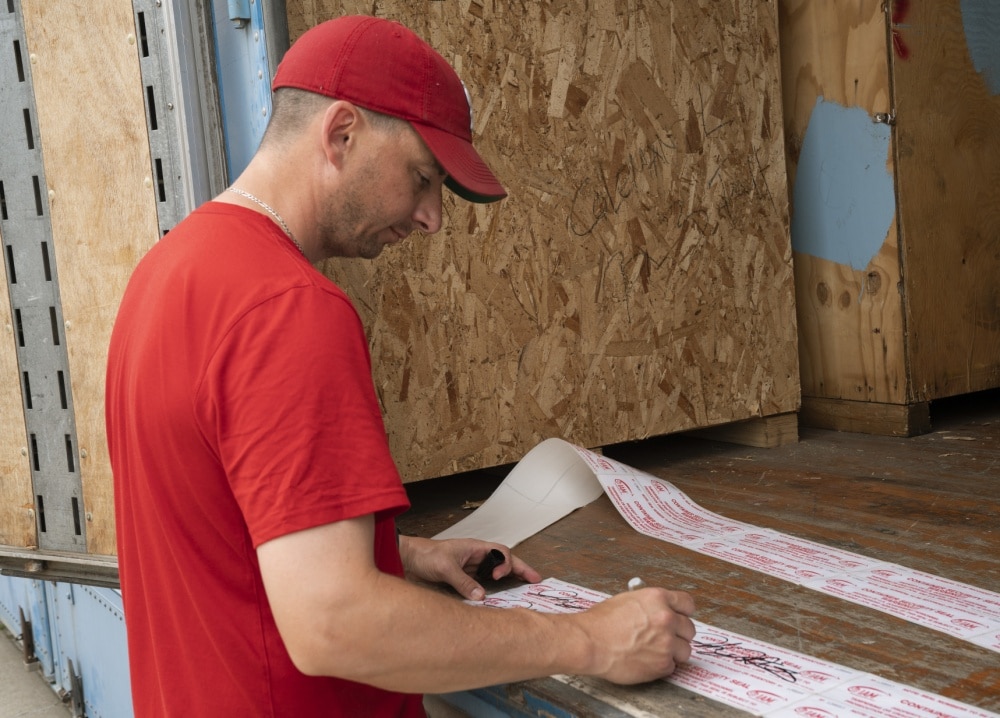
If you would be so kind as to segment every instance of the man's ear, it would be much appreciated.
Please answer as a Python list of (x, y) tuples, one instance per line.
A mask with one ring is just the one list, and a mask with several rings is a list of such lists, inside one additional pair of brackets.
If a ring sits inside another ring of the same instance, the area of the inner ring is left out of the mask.
[(356, 106), (346, 101), (338, 100), (330, 104), (323, 115), (321, 125), (323, 151), (328, 161), (339, 168), (342, 164), (347, 154), (353, 147), (355, 139), (354, 135), (363, 123), (362, 115)]

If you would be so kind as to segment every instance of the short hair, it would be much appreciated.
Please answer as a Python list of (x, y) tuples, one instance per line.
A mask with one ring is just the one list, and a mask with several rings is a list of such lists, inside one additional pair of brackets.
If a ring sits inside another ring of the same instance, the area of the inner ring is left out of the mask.
[[(284, 144), (302, 132), (317, 112), (324, 110), (336, 100), (327, 96), (296, 88), (280, 87), (273, 93), (271, 119), (265, 131), (261, 144)], [(355, 105), (370, 124), (380, 131), (394, 133), (408, 125), (405, 120)]]

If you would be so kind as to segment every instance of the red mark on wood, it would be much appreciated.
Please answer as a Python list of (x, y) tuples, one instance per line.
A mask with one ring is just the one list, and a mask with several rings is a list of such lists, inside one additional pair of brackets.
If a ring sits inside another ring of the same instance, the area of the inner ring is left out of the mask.
[(905, 18), (908, 13), (910, 5), (910, 0), (895, 0), (892, 5), (892, 22), (894, 25), (904, 22)]
[(909, 10), (910, 4), (910, 0), (893, 0), (892, 5), (891, 20), (892, 28), (891, 32), (892, 38), (893, 50), (898, 57), (903, 60), (907, 60), (910, 56), (910, 51), (903, 37), (901, 31), (896, 27), (904, 22)]
[(909, 59), (910, 51), (906, 43), (901, 34), (898, 30), (893, 29), (892, 34), (893, 49), (898, 57), (903, 60)]

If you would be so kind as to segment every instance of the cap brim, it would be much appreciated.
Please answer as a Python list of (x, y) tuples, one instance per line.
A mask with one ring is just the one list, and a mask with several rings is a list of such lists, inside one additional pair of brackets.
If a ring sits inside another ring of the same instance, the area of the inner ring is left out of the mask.
[(471, 143), (452, 134), (439, 129), (411, 121), (410, 123), (422, 138), (448, 176), (444, 183), (456, 194), (469, 202), (482, 203), (495, 202), (507, 196), (507, 192), (474, 148)]

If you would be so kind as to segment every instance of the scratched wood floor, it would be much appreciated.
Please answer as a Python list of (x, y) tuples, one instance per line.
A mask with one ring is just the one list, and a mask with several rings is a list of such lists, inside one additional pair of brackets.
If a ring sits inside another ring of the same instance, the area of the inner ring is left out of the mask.
[[(757, 449), (680, 435), (604, 448), (609, 456), (672, 482), (698, 504), (724, 516), (1000, 592), (1000, 391), (987, 391), (932, 403), (932, 433), (912, 438), (892, 438), (802, 428), (799, 443), (775, 449)], [(649, 583), (687, 590), (695, 596), (700, 621), (992, 710), (1000, 712), (1000, 658), (998, 654), (906, 621), (638, 534), (628, 526), (604, 496), (521, 544), (517, 552), (543, 574), (611, 593), (620, 591), (629, 577), (640, 574)], [(510, 467), (409, 484), (413, 509), (398, 520), (403, 533), (430, 536), (465, 516), (464, 502), (486, 499)], [(594, 684), (625, 705), (659, 716), (743, 716), (748, 715), (663, 682), (623, 689), (602, 682)], [(528, 692), (579, 716), (625, 715), (551, 679), (506, 686), (506, 692), (515, 703)]]

